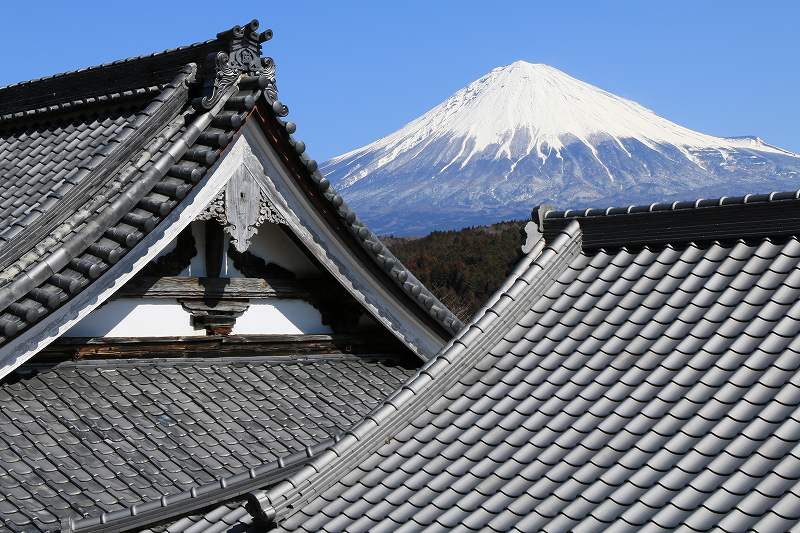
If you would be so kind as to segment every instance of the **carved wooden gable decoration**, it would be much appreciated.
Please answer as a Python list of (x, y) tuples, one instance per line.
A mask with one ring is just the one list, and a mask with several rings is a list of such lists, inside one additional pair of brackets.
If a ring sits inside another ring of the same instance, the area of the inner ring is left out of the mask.
[(263, 223), (287, 224), (285, 220), (258, 184), (252, 177), (248, 168), (242, 164), (235, 172), (223, 190), (214, 198), (206, 209), (198, 216), (196, 220), (215, 220), (221, 224), (225, 231), (230, 237), (231, 243), (237, 251), (244, 252), (249, 248), (251, 239)]

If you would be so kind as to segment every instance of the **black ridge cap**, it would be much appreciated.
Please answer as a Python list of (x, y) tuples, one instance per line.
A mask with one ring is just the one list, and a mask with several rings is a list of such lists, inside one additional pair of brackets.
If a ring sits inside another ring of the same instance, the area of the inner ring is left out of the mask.
[(189, 490), (131, 506), (127, 508), (93, 517), (76, 519), (73, 517), (63, 520), (60, 532), (65, 533), (79, 533), (120, 532), (158, 525), (165, 521), (238, 498), (257, 490), (266, 488), (285, 479), (341, 439), (340, 435), (322, 441), (301, 451), (261, 464), (241, 473), (225, 477)]
[(207, 55), (221, 48), (221, 43), (216, 39), (197, 44), (169, 50), (159, 53), (136, 57), (16, 84), (0, 89), (0, 117), (5, 119), (45, 112), (56, 107), (62, 107), (69, 103), (94, 99), (100, 99), (109, 95), (155, 86), (169, 82), (177, 70), (189, 63), (195, 63), (202, 66)]
[[(238, 25), (217, 35), (215, 39), (154, 53), (143, 55), (14, 84), (0, 88), (0, 121), (24, 117), (65, 108), (72, 104), (104, 100), (116, 95), (135, 93), (169, 82), (177, 70), (189, 63), (198, 64), (200, 79), (214, 78), (218, 75), (222, 61), (216, 59), (220, 52), (225, 53), (224, 61), (246, 46), (241, 45), (242, 37), (246, 41), (258, 27), (258, 21), (254, 20), (243, 27)], [(260, 56), (260, 43), (271, 38), (271, 31), (267, 30), (248, 42), (256, 56)]]
[(61, 78), (83, 72), (92, 71), (119, 64), (127, 63), (147, 58), (161, 56), (176, 52), (198, 47), (212, 43), (216, 39), (210, 39), (205, 41), (168, 49), (158, 52), (136, 56), (124, 59), (82, 68), (75, 70), (62, 72), (28, 80), (18, 82), (7, 85), (0, 88), (0, 94), (9, 89), (15, 89), (24, 86), (28, 86), (42, 82)]
[(548, 241), (573, 220), (578, 220), (584, 235), (584, 249), (614, 248), (629, 245), (657, 245), (672, 243), (705, 242), (719, 240), (777, 237), (800, 234), (800, 190), (720, 198), (601, 209), (569, 210), (563, 211), (547, 210), (539, 221), (540, 229)]
[[(279, 121), (285, 130), (287, 142), (297, 155), (303, 168), (307, 171), (311, 181), (336, 216), (372, 260), (392, 281), (397, 286), (450, 335), (458, 333), (464, 326), (463, 322), (419, 281), (394, 255), (383, 243), (358, 217), (318, 168), (318, 163), (305, 154), (306, 147), (304, 142), (292, 136), (297, 126), (292, 122)], [(288, 112), (287, 107), (279, 101), (266, 99), (272, 105), (272, 111), (278, 116), (285, 116)]]
[(156, 85), (131, 89), (118, 92), (98, 95), (64, 102), (36, 109), (31, 109), (0, 115), (0, 129), (14, 128), (21, 124), (28, 128), (34, 123), (50, 120), (53, 115), (57, 115), (59, 120), (80, 115), (88, 106), (95, 110), (100, 106), (120, 106), (132, 100), (153, 95), (165, 89), (169, 84), (161, 83)]
[(468, 325), (412, 378), (355, 427), (344, 434), (341, 441), (312, 461), (295, 475), (275, 486), (262, 499), (262, 516), (275, 516), (278, 522), (303, 506), (333, 485), (375, 451), (397, 432), (426, 409), (459, 380), (463, 378), (530, 308), (581, 251), (581, 229), (577, 222), (573, 221), (545, 247), (538, 246), (521, 261), (507, 281), (471, 320)]

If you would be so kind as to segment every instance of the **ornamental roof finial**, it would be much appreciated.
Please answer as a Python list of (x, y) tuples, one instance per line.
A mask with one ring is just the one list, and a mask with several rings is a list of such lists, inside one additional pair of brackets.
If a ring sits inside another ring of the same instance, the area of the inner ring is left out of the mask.
[(206, 110), (213, 108), (232, 86), (236, 84), (242, 75), (261, 78), (259, 85), (263, 88), (268, 100), (273, 103), (277, 97), (274, 61), (268, 57), (261, 57), (261, 44), (272, 38), (272, 31), (268, 29), (258, 33), (259, 22), (255, 19), (244, 26), (237, 25), (216, 35), (222, 50), (209, 54), (207, 60), (207, 72), (214, 72), (213, 76), (207, 76), (205, 83), (205, 96), (195, 99), (194, 104), (196, 108)]

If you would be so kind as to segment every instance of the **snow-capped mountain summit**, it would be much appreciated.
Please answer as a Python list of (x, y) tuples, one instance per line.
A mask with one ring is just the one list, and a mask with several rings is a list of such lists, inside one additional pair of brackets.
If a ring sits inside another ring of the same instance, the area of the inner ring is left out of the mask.
[(363, 217), (380, 231), (399, 233), (423, 233), (430, 230), (490, 222), (504, 218), (526, 216), (534, 204), (551, 203), (561, 207), (580, 207), (657, 201), (675, 197), (690, 197), (707, 193), (718, 195), (799, 187), (800, 155), (769, 145), (756, 137), (714, 137), (675, 124), (632, 101), (616, 96), (546, 65), (518, 61), (510, 65), (494, 69), (403, 128), (371, 144), (332, 159), (321, 168)]

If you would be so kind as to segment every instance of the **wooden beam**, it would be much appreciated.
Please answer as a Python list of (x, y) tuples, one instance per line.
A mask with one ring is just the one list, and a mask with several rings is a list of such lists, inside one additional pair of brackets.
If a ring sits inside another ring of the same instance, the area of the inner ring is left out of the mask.
[(207, 278), (166, 276), (158, 278), (150, 277), (138, 277), (133, 279), (120, 289), (113, 297), (118, 298), (142, 297), (153, 298), (205, 298), (210, 299), (233, 298), (292, 298), (308, 300), (312, 298), (313, 294), (323, 288), (320, 280), (275, 279), (270, 281), (260, 278)]
[(202, 357), (259, 356), (267, 355), (280, 356), (294, 356), (365, 354), (391, 354), (402, 360), (410, 356), (410, 352), (395, 339), (380, 331), (357, 335), (216, 335), (189, 337), (129, 338), (62, 338), (48, 346), (40, 355), (41, 361), (97, 359)]

